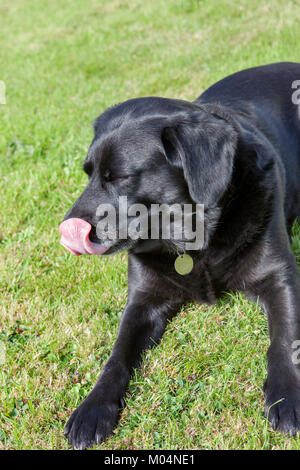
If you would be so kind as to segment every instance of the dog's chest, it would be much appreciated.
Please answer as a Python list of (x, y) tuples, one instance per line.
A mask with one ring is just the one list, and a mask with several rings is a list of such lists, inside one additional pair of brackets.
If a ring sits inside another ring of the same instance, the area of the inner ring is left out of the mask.
[(172, 259), (165, 257), (139, 255), (138, 257), (131, 257), (133, 262), (138, 259), (138, 266), (134, 263), (130, 262), (131, 269), (129, 271), (129, 283), (138, 284), (142, 283), (142, 289), (147, 290), (156, 296), (171, 299), (175, 301), (184, 302), (193, 301), (199, 303), (214, 303), (224, 290), (224, 286), (213, 277), (207, 263), (201, 260), (197, 260), (194, 264), (192, 271), (188, 274), (182, 275), (176, 272), (175, 262), (176, 258)]
[(221, 295), (222, 290), (218, 283), (212, 280), (209, 270), (204, 267), (195, 266), (191, 273), (184, 275), (179, 274), (173, 269), (166, 272), (163, 271), (157, 276), (155, 284), (155, 292), (163, 297), (167, 296), (175, 300), (177, 298), (184, 301), (193, 301), (199, 303), (207, 303), (211, 304), (216, 302), (217, 298)]

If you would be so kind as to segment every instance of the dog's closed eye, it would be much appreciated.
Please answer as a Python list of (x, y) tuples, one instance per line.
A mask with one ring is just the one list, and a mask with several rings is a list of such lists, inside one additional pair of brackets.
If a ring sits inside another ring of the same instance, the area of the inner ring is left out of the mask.
[(104, 182), (111, 182), (113, 179), (111, 171), (107, 169), (107, 170), (104, 171), (102, 175), (102, 178)]
[(110, 183), (119, 180), (124, 180), (129, 178), (134, 175), (125, 174), (123, 175), (119, 174), (115, 174), (110, 171), (111, 170), (106, 169), (102, 174), (102, 180), (106, 183)]

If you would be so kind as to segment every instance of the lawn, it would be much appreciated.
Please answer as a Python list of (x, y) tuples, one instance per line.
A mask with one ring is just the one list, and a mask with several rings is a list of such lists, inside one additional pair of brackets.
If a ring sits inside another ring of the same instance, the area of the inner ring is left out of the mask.
[[(300, 2), (289, 0), (250, 1), (210, 0), (68, 0), (64, 1), (0, 0), (0, 79), (6, 84), (6, 104), (0, 104), (0, 270), (0, 449), (65, 449), (69, 447), (63, 436), (63, 427), (71, 412), (91, 389), (112, 348), (127, 293), (127, 253), (112, 257), (74, 257), (60, 246), (58, 226), (66, 212), (85, 186), (87, 179), (81, 168), (92, 134), (92, 120), (107, 107), (131, 97), (154, 95), (192, 100), (213, 82), (240, 69), (280, 61), (300, 61)], [(168, 327), (162, 342), (157, 348), (146, 353), (143, 367), (134, 374), (126, 399), (126, 408), (113, 436), (98, 448), (107, 449), (300, 449), (300, 440), (283, 436), (271, 430), (263, 415), (262, 385), (266, 376), (267, 322), (259, 306), (249, 302), (242, 296), (229, 293), (215, 306), (190, 306), (184, 309)], [(300, 263), (300, 228), (295, 226), (293, 244)]]

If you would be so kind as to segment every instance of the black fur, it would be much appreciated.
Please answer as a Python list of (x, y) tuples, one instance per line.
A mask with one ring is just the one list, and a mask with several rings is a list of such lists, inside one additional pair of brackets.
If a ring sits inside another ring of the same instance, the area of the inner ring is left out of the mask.
[(64, 431), (75, 448), (85, 448), (102, 441), (111, 433), (117, 421), (132, 369), (139, 365), (142, 351), (159, 341), (169, 320), (185, 302), (213, 303), (225, 291), (241, 291), (253, 300), (258, 298), (268, 318), (271, 344), (268, 353), (268, 374), (264, 389), (269, 419), (274, 429), (295, 435), (300, 427), (300, 369), (292, 360), (292, 342), (300, 339), (300, 304), (299, 275), (289, 239), (293, 222), (300, 213), (300, 129), (298, 107), (292, 101), (292, 82), (300, 78), (300, 64), (280, 63), (246, 70), (227, 77), (208, 89), (193, 103), (177, 100), (151, 97), (130, 100), (105, 111), (95, 122), (95, 135), (84, 166), (89, 175), (88, 186), (66, 216), (81, 218), (93, 225), (91, 240), (99, 242), (94, 231), (97, 223), (96, 208), (100, 203), (109, 202), (117, 205), (118, 195), (127, 195), (129, 203), (205, 203), (205, 244), (202, 250), (191, 252), (194, 262), (193, 272), (181, 277), (174, 269), (176, 239), (168, 244), (163, 241), (137, 241), (119, 240), (109, 249), (108, 254), (127, 248), (129, 257), (128, 288), (128, 301), (120, 323), (119, 333), (111, 355), (95, 387), (72, 415)]

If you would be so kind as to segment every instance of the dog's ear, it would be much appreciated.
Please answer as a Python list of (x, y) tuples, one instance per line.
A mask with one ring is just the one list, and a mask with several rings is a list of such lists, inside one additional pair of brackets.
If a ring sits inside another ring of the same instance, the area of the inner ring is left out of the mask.
[(196, 202), (209, 206), (214, 206), (223, 195), (230, 182), (233, 166), (237, 143), (237, 133), (231, 123), (220, 114), (208, 112), (191, 113), (187, 116), (179, 116), (172, 121), (171, 125), (164, 128), (161, 135), (165, 156), (168, 162), (173, 166), (183, 169), (185, 179), (187, 183), (191, 197)]

